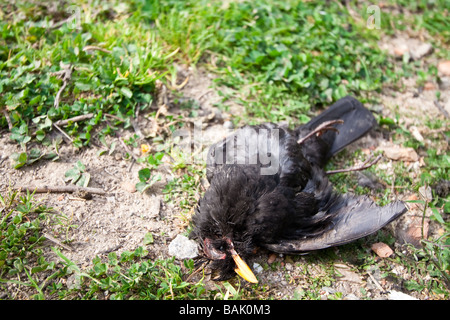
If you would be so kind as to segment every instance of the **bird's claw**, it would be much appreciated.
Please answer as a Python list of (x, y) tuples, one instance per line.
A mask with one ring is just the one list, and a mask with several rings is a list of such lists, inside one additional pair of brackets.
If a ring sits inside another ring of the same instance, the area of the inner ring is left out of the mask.
[(338, 132), (340, 131), (333, 126), (331, 125), (337, 124), (341, 124), (345, 122), (342, 120), (331, 120), (322, 123), (311, 132), (306, 135), (306, 136), (301, 138), (297, 141), (298, 145), (303, 143), (308, 139), (315, 135), (319, 136), (320, 135), (325, 131), (330, 130)]

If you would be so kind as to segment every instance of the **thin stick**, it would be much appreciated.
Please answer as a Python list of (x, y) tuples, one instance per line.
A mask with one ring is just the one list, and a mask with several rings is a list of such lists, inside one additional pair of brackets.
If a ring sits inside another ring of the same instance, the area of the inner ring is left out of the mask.
[(72, 251), (74, 250), (70, 247), (62, 243), (58, 240), (52, 236), (46, 233), (43, 233), (44, 237), (60, 246), (67, 250)]
[(86, 46), (81, 50), (85, 51), (96, 50), (104, 52), (109, 54), (112, 52), (109, 50), (101, 47), (89, 45), (87, 46)]
[(54, 107), (57, 109), (59, 107), (60, 97), (62, 93), (66, 87), (71, 78), (73, 65), (64, 65), (63, 68), (64, 69), (60, 71), (59, 74), (62, 74), (63, 84), (57, 93), (56, 98), (55, 96)]
[(378, 155), (376, 159), (369, 163), (367, 162), (372, 158), (372, 154), (364, 163), (358, 166), (353, 167), (344, 169), (332, 170), (326, 172), (327, 175), (338, 173), (356, 171), (360, 171), (368, 168), (375, 164), (381, 159), (382, 155)]
[(87, 119), (91, 119), (94, 115), (93, 113), (88, 113), (88, 114), (77, 116), (64, 120), (60, 120), (54, 123), (59, 126), (64, 126), (68, 124), (70, 122), (75, 122), (82, 121)]
[(23, 191), (26, 191), (38, 193), (48, 193), (46, 192), (55, 193), (63, 193), (84, 192), (94, 194), (99, 194), (103, 195), (108, 193), (102, 189), (98, 188), (88, 187), (84, 187), (72, 185), (67, 185), (69, 186), (50, 186), (28, 187), (24, 186), (17, 188)]
[(383, 288), (370, 272), (367, 272), (367, 273), (376, 286), (381, 292), (385, 292), (384, 288)]
[(445, 118), (449, 118), (449, 115), (445, 108), (440, 104), (438, 100), (434, 100), (434, 103), (435, 105), (445, 117)]
[(63, 130), (55, 123), (53, 123), (53, 126), (59, 131), (68, 139), (72, 142), (73, 142), (73, 139)]
[[(115, 132), (116, 135), (119, 141), (127, 153), (136, 161), (138, 160), (138, 158), (128, 147), (123, 140), (121, 136), (118, 132)], [(107, 119), (106, 122), (110, 127), (112, 127), (112, 126)]]
[(110, 117), (111, 118), (122, 122), (126, 121), (122, 119), (117, 116), (110, 114), (106, 113), (105, 115), (106, 117)]
[(118, 137), (119, 141), (122, 145), (127, 153), (128, 153), (136, 162), (138, 158), (137, 157), (128, 147), (120, 136)]
[(174, 82), (168, 87), (172, 90), (180, 90), (187, 84), (189, 80), (189, 76), (187, 77), (186, 77), (184, 81), (179, 85), (176, 84), (176, 81), (172, 81)]
[(72, 20), (73, 18), (71, 15), (69, 18), (65, 19), (53, 24), (52, 26), (48, 26), (47, 29), (48, 30), (50, 30), (55, 29), (60, 27), (64, 24)]
[(8, 113), (6, 109), (4, 109), (3, 112), (4, 115), (8, 125), (9, 130), (11, 130), (13, 127)]
[(196, 97), (197, 102), (198, 101), (205, 96), (210, 93), (214, 91), (213, 89), (210, 89), (200, 94)]

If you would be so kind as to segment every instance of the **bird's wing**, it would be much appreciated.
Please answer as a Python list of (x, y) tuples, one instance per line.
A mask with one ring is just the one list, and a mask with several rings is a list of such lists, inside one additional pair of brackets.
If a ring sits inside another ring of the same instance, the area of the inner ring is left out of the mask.
[(324, 132), (320, 137), (313, 137), (305, 141), (302, 146), (302, 152), (310, 161), (322, 167), (329, 158), (340, 151), (348, 145), (360, 138), (376, 125), (376, 120), (371, 112), (363, 106), (361, 102), (351, 96), (347, 96), (339, 100), (320, 114), (312, 119), (306, 124), (301, 126), (294, 131), (300, 140), (302, 138), (325, 122), (336, 120), (343, 120), (343, 124), (337, 124), (333, 125), (338, 131), (329, 130)]
[[(408, 210), (402, 201), (396, 201), (383, 207), (379, 207), (371, 200), (367, 197), (363, 196), (349, 196), (342, 200), (347, 202), (344, 206), (338, 203), (339, 208), (330, 221), (329, 227), (325, 229), (323, 233), (309, 237), (303, 237), (295, 239), (281, 239), (273, 243), (263, 245), (269, 250), (281, 253), (294, 254), (345, 244), (366, 236), (375, 232), (399, 217)], [(331, 212), (334, 209), (330, 208)]]

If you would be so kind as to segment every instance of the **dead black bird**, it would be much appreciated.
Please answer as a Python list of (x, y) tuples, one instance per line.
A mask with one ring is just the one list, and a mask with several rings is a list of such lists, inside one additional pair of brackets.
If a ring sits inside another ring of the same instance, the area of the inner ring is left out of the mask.
[(263, 247), (275, 252), (290, 254), (295, 254), (344, 244), (373, 233), (400, 216), (407, 210), (403, 202), (397, 201), (380, 208), (368, 196), (342, 195), (334, 191), (323, 167), (329, 158), (368, 132), (376, 123), (375, 118), (359, 101), (351, 97), (345, 97), (305, 125), (293, 130), (270, 123), (254, 126), (245, 126), (223, 140), (211, 146), (208, 153), (207, 175), (210, 185), (199, 202), (192, 220), (193, 227), (190, 237), (197, 240), (208, 258), (212, 260), (211, 268), (220, 274), (215, 280), (226, 280), (237, 273), (250, 282), (258, 281), (245, 261), (253, 252), (256, 247)]

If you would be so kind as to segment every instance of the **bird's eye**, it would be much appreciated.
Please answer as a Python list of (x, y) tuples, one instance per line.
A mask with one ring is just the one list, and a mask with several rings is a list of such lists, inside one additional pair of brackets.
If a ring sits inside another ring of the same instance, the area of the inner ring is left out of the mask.
[(223, 245), (220, 246), (219, 249), (215, 248), (215, 247), (211, 239), (207, 238), (205, 238), (204, 241), (204, 252), (209, 258), (214, 260), (223, 259), (227, 256), (226, 255), (224, 251)]

